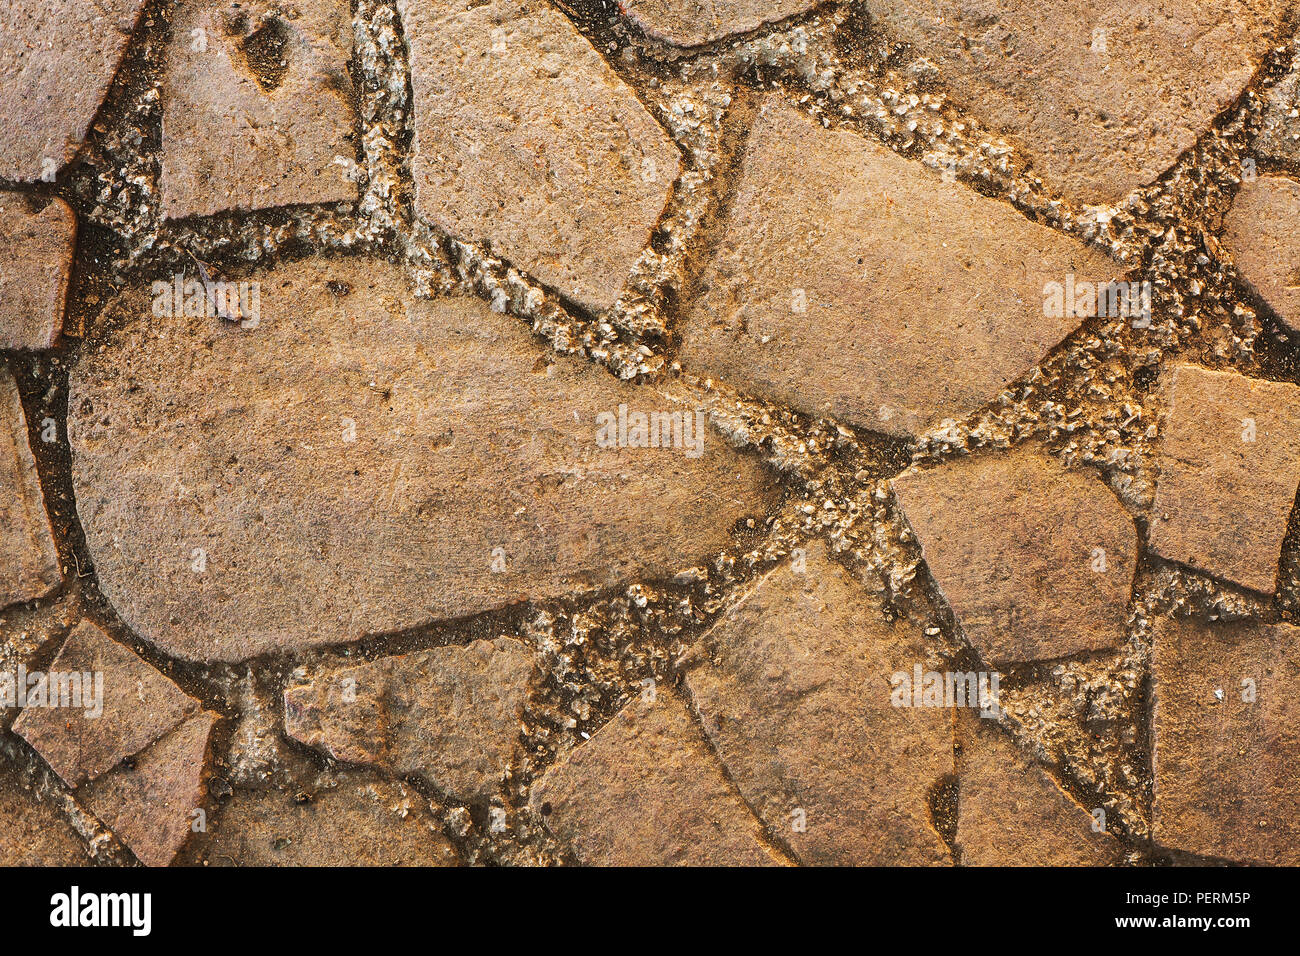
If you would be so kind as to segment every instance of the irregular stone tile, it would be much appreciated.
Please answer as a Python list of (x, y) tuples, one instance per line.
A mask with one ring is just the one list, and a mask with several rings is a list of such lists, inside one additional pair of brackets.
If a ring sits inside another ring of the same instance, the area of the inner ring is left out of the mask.
[(1223, 241), (1233, 258), (1240, 273), (1257, 295), (1268, 303), (1289, 328), (1300, 332), (1300, 228), (1300, 182), (1282, 176), (1263, 176), (1254, 182), (1243, 184), (1225, 219)]
[(0, 191), (0, 350), (41, 350), (53, 347), (62, 330), (76, 235), (76, 220), (71, 208), (61, 198), (50, 199), (41, 210), (27, 196)]
[(1113, 866), (1121, 861), (1122, 847), (1109, 832), (1095, 832), (1093, 814), (1060, 788), (1048, 773), (1021, 752), (1006, 735), (976, 714), (961, 711), (956, 719), (959, 730), (957, 846), (960, 864), (968, 866)]
[(1300, 58), (1292, 63), (1291, 71), (1264, 95), (1264, 106), (1260, 132), (1253, 145), (1254, 150), (1260, 154), (1276, 161), (1300, 167)]
[(287, 735), (345, 761), (378, 766), (393, 774), (419, 774), (437, 789), (463, 803), (489, 796), (499, 789), (517, 745), (530, 677), (535, 669), (533, 653), (522, 642), (502, 637), (493, 641), (477, 640), (467, 646), (448, 646), (328, 671), (310, 683), (285, 690), (285, 723)]
[(463, 241), (490, 242), (495, 253), (587, 308), (600, 311), (612, 305), (648, 241), (679, 171), (680, 153), (649, 112), (565, 16), (538, 0), (497, 0), (469, 10), (451, 0), (398, 0), (410, 56), (416, 134), (411, 162), (417, 212)]
[(161, 185), (164, 215), (171, 219), (280, 205), (355, 201), (357, 184), (347, 176), (349, 166), (334, 159), (356, 160), (354, 93), (347, 66), (351, 53), (351, 11), (347, 0), (229, 0), (215, 5), (189, 0), (177, 15), (168, 52), (163, 87), (163, 152)]
[(88, 866), (92, 861), (83, 843), (69, 824), (55, 809), (28, 790), (20, 775), (10, 767), (0, 765), (0, 866), (9, 867), (23, 866)]
[(625, 706), (606, 726), (550, 769), (532, 788), (530, 805), (585, 866), (657, 866), (662, 865), (747, 866), (780, 864), (780, 858), (766, 847), (758, 823), (726, 779), (721, 768), (681, 700), (665, 689), (652, 703), (639, 698)]
[(1136, 565), (1137, 543), (1134, 523), (1102, 480), (1024, 451), (956, 459), (935, 468), (907, 471), (892, 482), (899, 504), (919, 541), (926, 564), (969, 641), (988, 662), (999, 663), (1055, 658), (1117, 645), (1127, 637), (1127, 609)]
[(1199, 854), (1264, 865), (1300, 866), (1300, 789), (1296, 784), (1296, 767), (1300, 761), (1300, 713), (1295, 688), (1300, 685), (1300, 628), (1288, 624), (1270, 625), (1247, 623), (1213, 625), (1181, 617), (1159, 625), (1153, 645), (1153, 758), (1154, 783), (1153, 836), (1160, 845)]
[(1008, 0), (935, 4), (929, 0), (869, 0), (870, 14), (891, 37), (907, 42), (936, 66), (946, 93), (997, 133), (1018, 140), (1046, 184), (1086, 203), (1116, 204), (1138, 187), (1152, 182), (1207, 130), (1215, 116), (1234, 103), (1267, 52), (1287, 6), (1283, 0), (1167, 0), (1156, 6), (1135, 6), (1122, 0), (1097, 0), (1081, 7), (1077, 0)]
[(767, 574), (706, 636), (704, 647), (711, 662), (688, 672), (686, 682), (705, 731), (745, 800), (804, 863), (819, 865), (942, 865), (950, 862), (949, 853), (930, 820), (929, 791), (953, 769), (952, 713), (947, 708), (896, 708), (891, 701), (891, 674), (912, 671), (926, 656), (921, 629), (886, 622), (879, 608), (866, 599), (865, 588), (817, 547), (807, 551), (806, 570), (797, 574), (788, 563)]
[(1036, 363), (1083, 320), (1072, 315), (1052, 319), (1044, 315), (1044, 286), (1050, 282), (1064, 283), (1068, 274), (1106, 283), (1120, 277), (1112, 261), (1074, 240), (1030, 222), (1011, 207), (956, 184), (943, 183), (938, 175), (852, 132), (827, 130), (775, 96), (761, 107), (745, 148), (736, 196), (720, 233), (719, 250), (701, 277), (702, 290), (681, 329), (680, 363), (690, 373), (713, 376), (769, 400), (899, 436), (913, 435), (943, 418), (970, 414)]
[(0, 115), (5, 117), (5, 135), (0, 138), (0, 180), (29, 181), (52, 177), (79, 149), (115, 75), (145, 0), (65, 0), (57, 4), (26, 0), (8, 0), (0, 10)]
[(672, 573), (735, 542), (730, 529), (741, 518), (764, 514), (776, 485), (761, 466), (709, 431), (697, 448), (600, 447), (597, 415), (675, 410), (671, 401), (652, 388), (622, 383), (592, 365), (555, 356), (518, 321), (469, 298), (414, 300), (396, 266), (318, 259), (281, 266), (263, 275), (260, 326), (250, 330), (214, 317), (157, 321), (143, 289), (109, 309), (128, 318), (107, 344), (85, 355), (70, 376), (69, 427), (78, 510), (102, 590), (135, 633), (178, 657), (223, 660), (351, 640), (508, 605)]
[[(27, 740), (67, 784), (74, 788), (98, 777), (163, 736), (196, 710), (200, 704), (128, 648), (108, 638), (98, 626), (84, 620), (69, 636), (48, 670), (53, 673), (102, 674), (102, 714), (95, 715), (85, 707), (28, 706), (14, 723), (13, 730)], [(93, 697), (88, 684), (83, 681), (83, 694)]]
[(1282, 542), (1300, 481), (1300, 387), (1250, 378), (1234, 372), (1216, 372), (1188, 364), (1175, 367), (1167, 383), (1170, 404), (1158, 456), (1159, 474), (1149, 528), (1149, 546), (1158, 554), (1263, 593), (1274, 592)]
[(803, 13), (817, 5), (818, 0), (625, 0), (619, 8), (649, 36), (679, 46), (695, 46), (729, 36), (754, 30), (761, 26)]
[(19, 602), (41, 598), (60, 585), (62, 578), (58, 555), (34, 459), (28, 441), (28, 429), (17, 386), (7, 366), (0, 362), (0, 608)]
[(345, 778), (336, 789), (318, 791), (303, 804), (287, 793), (238, 790), (224, 806), (205, 837), (196, 838), (196, 863), (219, 866), (458, 866), (457, 854), (421, 801), (398, 785)]
[(170, 864), (200, 818), (195, 812), (203, 809), (204, 791), (203, 776), (208, 740), (218, 715), (203, 711), (190, 717), (137, 755), (130, 764), (121, 766), (84, 787), (84, 802), (131, 850), (147, 866), (165, 866)]

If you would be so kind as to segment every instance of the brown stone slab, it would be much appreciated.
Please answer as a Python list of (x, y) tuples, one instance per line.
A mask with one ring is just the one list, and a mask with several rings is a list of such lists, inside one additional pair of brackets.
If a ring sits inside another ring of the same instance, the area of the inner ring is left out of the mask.
[(77, 153), (116, 73), (146, 0), (63, 0), (56, 4), (27, 0), (8, 0), (0, 10), (0, 116), (5, 117), (5, 133), (0, 138), (0, 179), (29, 182), (44, 179), (48, 181)]
[[(734, 451), (694, 413), (649, 387), (624, 384), (592, 365), (554, 355), (519, 322), (469, 298), (415, 300), (396, 267), (380, 263), (313, 259), (279, 267), (261, 276), (261, 324), (253, 330), (216, 318), (157, 320), (142, 289), (119, 305), (130, 319), (103, 349), (88, 353), (70, 375), (69, 426), (77, 507), (102, 589), (123, 619), (142, 637), (180, 658), (234, 660), (264, 653), (346, 641), (513, 604), (672, 573), (732, 544), (735, 522), (763, 515), (774, 499), (775, 483), (758, 461)], [(632, 448), (634, 414), (687, 414), (692, 438), (659, 429), (668, 447)], [(617, 447), (620, 405), (626, 406), (627, 441)]]
[(15, 867), (88, 866), (92, 861), (83, 843), (69, 823), (52, 807), (33, 793), (14, 769), (0, 765), (0, 866)]
[(628, 704), (599, 732), (556, 764), (533, 786), (530, 805), (583, 864), (596, 866), (733, 865), (773, 865), (783, 862), (765, 846), (760, 826), (724, 775), (722, 769), (681, 700), (665, 687), (651, 703), (641, 698)]
[(1018, 749), (1006, 734), (978, 715), (967, 711), (958, 712), (958, 812), (956, 842), (961, 865), (971, 866), (1116, 866), (1122, 858), (1122, 845), (1103, 828), (1104, 817), (1098, 818), (1064, 791), (1048, 773)]
[[(29, 742), (71, 788), (93, 780), (163, 736), (199, 707), (199, 703), (128, 648), (108, 638), (95, 624), (83, 621), (69, 636), (48, 669), (52, 674), (82, 674), (82, 707), (28, 706), (14, 723), (13, 730)], [(102, 674), (102, 714), (96, 704), (84, 706), (92, 696), (86, 676), (97, 682)]]
[(1170, 405), (1159, 450), (1159, 474), (1149, 528), (1149, 545), (1156, 553), (1260, 592), (1274, 592), (1282, 542), (1300, 481), (1300, 387), (1251, 378), (1232, 372), (1213, 371), (1192, 365), (1180, 365), (1170, 373), (1167, 383)]
[(182, 7), (173, 25), (163, 86), (163, 128), (162, 189), (164, 214), (169, 219), (293, 204), (355, 201), (357, 194), (356, 178), (348, 175), (358, 152), (353, 141), (356, 116), (348, 63), (351, 53), (351, 12), (348, 0), (294, 0), (272, 3), (256, 0), (211, 4), (192, 0)]
[(999, 663), (1056, 658), (1120, 644), (1127, 636), (1127, 611), (1137, 559), (1137, 537), (1133, 522), (1101, 478), (1067, 468), (1024, 450), (952, 460), (934, 468), (907, 471), (892, 482), (899, 504), (920, 543), (927, 566), (968, 640), (988, 662)]
[(519, 742), (522, 714), (535, 664), (532, 651), (521, 642), (505, 637), (381, 659), (372, 663), (326, 671), (308, 683), (285, 690), (285, 724), (287, 735), (343, 761), (377, 766), (395, 775), (418, 774), (439, 790), (462, 802), (488, 797), (500, 787)]
[(1044, 181), (1080, 202), (1114, 205), (1136, 188), (1153, 182), (1207, 131), (1216, 116), (1235, 102), (1267, 52), (1287, 6), (1282, 0), (1167, 0), (1154, 7), (1116, 0), (1000, 0), (996, 4), (968, 1), (938, 4), (925, 0), (868, 0), (867, 9), (887, 35), (907, 43), (936, 66), (946, 93), (997, 133), (1017, 140)]
[(34, 459), (28, 441), (28, 428), (17, 386), (7, 366), (0, 362), (0, 608), (19, 602), (42, 598), (61, 584), (62, 578), (58, 555)]
[(498, 0), (467, 10), (450, 0), (401, 0), (400, 7), (410, 56), (416, 133), (411, 164), (417, 212), (461, 240), (490, 243), (494, 252), (588, 309), (604, 310), (618, 298), (665, 205), (681, 164), (679, 150), (631, 90), (562, 14), (537, 0)]
[(1225, 220), (1223, 242), (1230, 252), (1241, 275), (1260, 298), (1264, 299), (1290, 329), (1300, 332), (1300, 181), (1280, 176), (1263, 176), (1255, 181), (1243, 184)]
[(1028, 220), (1008, 205), (977, 193), (852, 132), (826, 129), (777, 96), (765, 99), (746, 144), (736, 196), (682, 327), (680, 361), (687, 372), (714, 377), (765, 399), (898, 436), (911, 436), (947, 417), (960, 418), (974, 411), (1034, 365), (1084, 320), (1071, 314), (1049, 317), (1044, 288), (1073, 274), (1083, 281), (1109, 282), (1120, 278), (1116, 265), (1100, 253)]
[(1295, 689), (1300, 685), (1300, 628), (1287, 624), (1209, 624), (1188, 617), (1163, 622), (1156, 631), (1153, 649), (1152, 707), (1154, 792), (1153, 836), (1160, 845), (1206, 856), (1267, 865), (1300, 866), (1300, 790), (1297, 786), (1296, 767), (1300, 762), (1300, 710)]
[(54, 346), (62, 331), (76, 236), (76, 220), (71, 208), (61, 198), (52, 198), (39, 210), (36, 201), (16, 193), (0, 192), (0, 350), (44, 350)]
[(891, 698), (891, 676), (926, 660), (921, 629), (887, 622), (862, 585), (826, 556), (820, 543), (807, 551), (805, 571), (798, 573), (788, 563), (768, 573), (705, 637), (705, 656), (711, 661), (688, 672), (686, 682), (705, 731), (745, 800), (804, 863), (820, 865), (943, 865), (951, 862), (947, 848), (930, 821), (929, 791), (953, 771), (952, 711), (941, 707), (895, 707)]

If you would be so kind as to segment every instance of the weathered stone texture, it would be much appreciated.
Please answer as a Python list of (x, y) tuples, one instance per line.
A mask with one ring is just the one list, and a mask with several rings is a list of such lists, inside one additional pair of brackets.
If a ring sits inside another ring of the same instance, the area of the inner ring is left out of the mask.
[(192, 0), (183, 7), (173, 26), (163, 88), (163, 136), (162, 187), (164, 215), (173, 219), (224, 211), (294, 204), (355, 201), (358, 186), (348, 164), (355, 160), (353, 89), (347, 67), (351, 49), (351, 18), (348, 0), (293, 0), (273, 4), (259, 0), (210, 4)]
[(1274, 592), (1282, 542), (1300, 481), (1300, 387), (1256, 379), (1233, 372), (1212, 371), (1188, 364), (1175, 367), (1167, 383), (1170, 405), (1158, 456), (1159, 475), (1150, 523), (1149, 544), (1156, 553), (1260, 592)]
[(448, 646), (326, 672), (306, 684), (285, 691), (286, 732), (292, 737), (344, 761), (378, 766), (393, 774), (418, 774), (443, 793), (464, 802), (487, 797), (499, 788), (518, 744), (522, 713), (535, 664), (532, 651), (519, 641), (503, 637), (493, 641), (479, 640), (465, 647)]
[(228, 660), (395, 631), (435, 620), (672, 572), (730, 544), (733, 523), (766, 510), (774, 484), (761, 465), (708, 432), (696, 458), (687, 448), (599, 447), (596, 416), (619, 409), (690, 413), (651, 388), (625, 384), (588, 365), (555, 356), (517, 321), (471, 299), (414, 300), (394, 266), (310, 259), (265, 273), (258, 329), (206, 318), (156, 321), (143, 294), (130, 295), (116, 310), (129, 319), (104, 348), (86, 355), (70, 376), (69, 427), (78, 510), (102, 589), (125, 621), (148, 641), (180, 657)]
[(1153, 836), (1160, 845), (1207, 856), (1266, 865), (1300, 865), (1300, 792), (1295, 771), (1300, 759), (1300, 710), (1295, 689), (1300, 685), (1300, 629), (1288, 624), (1208, 624), (1187, 617), (1164, 622), (1156, 631), (1153, 652), (1153, 753), (1154, 785)]
[(0, 137), (0, 179), (28, 182), (51, 177), (77, 153), (111, 84), (145, 0), (63, 0), (56, 4), (32, 0), (8, 0), (0, 9), (0, 116), (4, 116), (4, 135)]
[(345, 776), (334, 789), (319, 790), (301, 803), (291, 795), (274, 791), (237, 791), (216, 816), (208, 835), (194, 839), (192, 854), (196, 862), (214, 866), (458, 866), (457, 854), (417, 795), (396, 784)]
[(817, 5), (818, 0), (626, 0), (619, 6), (648, 36), (679, 46), (696, 46), (729, 36), (754, 30), (764, 25), (806, 12)]
[(1123, 846), (1108, 832), (1093, 830), (1097, 818), (1062, 789), (1049, 774), (1021, 752), (1003, 731), (970, 711), (958, 714), (960, 749), (958, 759), (958, 812), (956, 842), (960, 864), (970, 866), (1106, 866), (1120, 863)]
[(19, 602), (43, 597), (59, 585), (62, 579), (57, 551), (34, 459), (28, 441), (28, 429), (17, 386), (7, 366), (0, 362), (0, 608)]
[(911, 436), (947, 417), (960, 418), (977, 409), (1039, 360), (1083, 321), (1068, 310), (1062, 318), (1045, 316), (1044, 289), (1049, 282), (1064, 283), (1068, 274), (1104, 283), (1119, 278), (1116, 263), (1074, 240), (1029, 221), (1010, 206), (981, 195), (852, 132), (827, 130), (776, 96), (765, 100), (750, 132), (730, 213), (719, 229), (719, 247), (700, 280), (702, 288), (681, 329), (680, 363), (687, 372), (715, 377), (760, 397), (898, 436)]
[(730, 784), (681, 700), (665, 688), (652, 703), (639, 699), (630, 703), (593, 737), (550, 769), (532, 788), (531, 806), (584, 865), (773, 865), (783, 861), (765, 846), (758, 823)]
[(927, 657), (920, 627), (889, 623), (849, 573), (826, 557), (819, 545), (807, 551), (806, 570), (797, 574), (788, 563), (767, 574), (705, 637), (705, 654), (711, 662), (689, 671), (686, 682), (704, 728), (742, 796), (803, 863), (826, 865), (940, 865), (950, 862), (949, 852), (930, 820), (929, 791), (953, 770), (952, 713), (944, 708), (899, 708), (891, 702), (891, 674), (911, 671)]
[(0, 192), (0, 350), (41, 350), (51, 348), (56, 342), (62, 330), (76, 235), (76, 219), (71, 209), (61, 198), (50, 199), (42, 209), (36, 209), (33, 200), (15, 193)]
[(410, 58), (416, 134), (411, 164), (417, 211), (460, 240), (491, 243), (494, 252), (590, 310), (606, 309), (618, 298), (663, 209), (681, 162), (676, 146), (631, 90), (562, 14), (537, 0), (498, 0), (469, 10), (449, 0), (400, 0)]
[(1300, 331), (1300, 181), (1280, 176), (1264, 176), (1255, 181), (1243, 184), (1226, 218), (1223, 240), (1243, 278), (1292, 331)]
[(85, 847), (72, 828), (55, 809), (32, 793), (19, 774), (11, 768), (0, 764), (0, 866), (87, 866), (91, 861)]
[(1001, 663), (1054, 658), (1120, 644), (1126, 637), (1127, 610), (1137, 558), (1137, 538), (1133, 521), (1103, 481), (1024, 451), (952, 460), (932, 469), (907, 471), (892, 482), (899, 504), (919, 541), (930, 572), (970, 643), (990, 662)]
[(1254, 150), (1264, 156), (1276, 161), (1289, 164), (1300, 171), (1300, 57), (1293, 62), (1290, 72), (1264, 95), (1264, 109), (1260, 132), (1254, 143)]
[(947, 93), (996, 132), (1018, 141), (1047, 184), (1084, 203), (1116, 204), (1135, 188), (1152, 182), (1205, 132), (1215, 116), (1235, 102), (1264, 56), (1286, 8), (1284, 0), (1168, 0), (1156, 6), (1136, 6), (1123, 0), (962, 0), (937, 4), (929, 0), (869, 0), (867, 8), (883, 29), (934, 63)]

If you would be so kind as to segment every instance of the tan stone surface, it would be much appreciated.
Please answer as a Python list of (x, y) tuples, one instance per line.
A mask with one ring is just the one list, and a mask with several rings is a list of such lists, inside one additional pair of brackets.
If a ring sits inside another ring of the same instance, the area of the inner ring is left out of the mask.
[(303, 803), (291, 795), (273, 791), (237, 791), (216, 816), (208, 835), (195, 838), (193, 861), (215, 866), (458, 866), (457, 854), (417, 795), (393, 783), (346, 776), (335, 789), (317, 790)]
[(725, 37), (754, 30), (764, 25), (806, 12), (817, 5), (818, 0), (624, 0), (620, 7), (633, 22), (643, 29), (648, 36), (679, 46), (695, 46)]
[[(1210, 624), (1184, 617), (1162, 623), (1156, 631), (1153, 650), (1152, 707), (1154, 788), (1153, 835), (1158, 844), (1207, 856), (1266, 865), (1300, 865), (1300, 792), (1295, 771), (1300, 759), (1300, 710), (1295, 689), (1300, 685), (1300, 628), (1287, 624)], [(1246, 681), (1253, 682), (1254, 701), (1242, 700), (1248, 689)]]
[[(705, 652), (710, 662), (689, 671), (686, 682), (704, 729), (745, 800), (804, 863), (820, 865), (942, 865), (950, 862), (949, 852), (930, 820), (929, 791), (953, 770), (952, 712), (946, 709), (893, 707), (890, 676), (926, 660), (920, 627), (888, 623), (861, 584), (826, 556), (820, 543), (807, 551), (805, 572), (797, 574), (788, 563), (768, 573), (705, 637)], [(802, 810), (803, 833), (795, 828), (795, 810)]]
[(0, 192), (0, 350), (38, 350), (52, 348), (62, 331), (67, 293), (75, 245), (76, 221), (72, 210), (62, 199), (53, 198), (39, 211), (31, 200), (17, 193)]
[(908, 471), (892, 481), (901, 508), (919, 540), (927, 566), (968, 640), (991, 663), (1047, 659), (1118, 645), (1127, 637), (1126, 619), (1138, 551), (1135, 524), (1100, 477), (1064, 468), (1056, 462), (1023, 450), (951, 460), (935, 468)]
[(782, 862), (764, 843), (759, 824), (724, 775), (722, 769), (681, 700), (665, 687), (651, 703), (640, 697), (624, 707), (607, 725), (550, 769), (532, 788), (531, 806), (583, 864), (599, 866), (730, 865), (773, 865)]
[(1300, 58), (1293, 62), (1290, 73), (1264, 94), (1264, 108), (1260, 132), (1253, 146), (1254, 150), (1265, 157), (1300, 168)]
[[(631, 410), (672, 412), (674, 403), (649, 387), (630, 386), (587, 364), (554, 356), (517, 321), (471, 299), (413, 300), (396, 268), (369, 262), (313, 260), (282, 266), (264, 275), (260, 327), (249, 330), (216, 318), (156, 321), (143, 294), (130, 297), (121, 309), (132, 318), (103, 350), (87, 354), (70, 376), (69, 427), (78, 510), (102, 588), (124, 620), (146, 639), (178, 657), (228, 660), (404, 629), (429, 621), (673, 572), (730, 544), (735, 521), (765, 512), (773, 485), (762, 466), (708, 431), (698, 458), (683, 448), (598, 447), (596, 415)], [(338, 297), (326, 285), (332, 281), (352, 290)]]
[(29, 742), (71, 788), (98, 777), (164, 735), (200, 707), (198, 702), (126, 647), (110, 639), (97, 625), (83, 621), (69, 636), (48, 670), (58, 673), (102, 674), (103, 714), (91, 716), (85, 707), (26, 708), (13, 725), (13, 730)]
[(1072, 273), (1091, 282), (1121, 279), (1116, 263), (1073, 240), (1028, 221), (1009, 205), (985, 197), (852, 132), (827, 130), (775, 95), (764, 102), (749, 137), (731, 213), (719, 230), (719, 246), (700, 280), (703, 287), (682, 325), (680, 360), (686, 372), (715, 377), (760, 397), (898, 436), (913, 435), (946, 417), (960, 418), (980, 407), (1033, 365), (1083, 321), (1073, 316), (1046, 318), (1043, 287)]
[(71, 827), (55, 809), (32, 793), (17, 772), (0, 763), (0, 866), (84, 866), (90, 864), (90, 858), (82, 842)]
[(19, 602), (43, 597), (59, 585), (62, 579), (58, 556), (35, 463), (28, 440), (28, 429), (17, 386), (7, 366), (0, 361), (0, 608)]
[(63, 0), (56, 4), (31, 0), (8, 0), (0, 9), (0, 116), (4, 116), (4, 135), (0, 137), (0, 179), (32, 182), (57, 171), (76, 154), (118, 68), (134, 26), (144, 6), (144, 0)]
[(1167, 382), (1170, 405), (1159, 450), (1159, 475), (1149, 527), (1149, 545), (1156, 553), (1260, 592), (1274, 592), (1281, 545), (1300, 481), (1300, 387), (1254, 379), (1232, 372), (1219, 372), (1183, 364), (1172, 371)]
[[(172, 28), (163, 91), (163, 132), (162, 187), (164, 214), (173, 219), (224, 211), (306, 203), (355, 201), (358, 187), (335, 157), (356, 161), (354, 92), (347, 67), (351, 51), (351, 12), (348, 0), (290, 0), (273, 4), (262, 0), (228, 0), (214, 5), (193, 0), (184, 4)], [(205, 41), (196, 49), (195, 30)]]
[(1225, 220), (1223, 240), (1241, 275), (1260, 298), (1264, 299), (1289, 328), (1300, 332), (1300, 181), (1280, 176), (1263, 176), (1253, 182), (1243, 184)]
[[(866, 7), (888, 35), (908, 43), (937, 66), (944, 90), (994, 130), (1019, 142), (1045, 182), (1079, 202), (1115, 204), (1136, 188), (1152, 182), (1198, 139), (1218, 113), (1232, 105), (1253, 75), (1287, 6), (1282, 0), (1166, 0), (1158, 4), (1134, 4), (1120, 0), (970, 0), (940, 3), (929, 0), (869, 0)], [(1105, 30), (1105, 53), (1095, 49), (1094, 30)]]
[(285, 722), (287, 735), (344, 761), (378, 766), (394, 775), (419, 774), (437, 789), (461, 802), (487, 797), (499, 789), (519, 742), (522, 714), (535, 664), (532, 650), (519, 641), (501, 637), (493, 641), (479, 640), (465, 647), (449, 646), (328, 671), (306, 684), (285, 691)]
[(204, 789), (203, 777), (209, 737), (218, 715), (202, 712), (192, 715), (137, 755), (129, 765), (121, 766), (87, 785), (83, 795), (87, 806), (148, 866), (165, 866), (170, 864), (201, 818), (194, 811), (203, 809)]
[(1048, 773), (1016, 747), (1007, 735), (976, 712), (962, 711), (958, 713), (958, 813), (956, 842), (960, 864), (968, 866), (1108, 866), (1120, 863), (1123, 848), (1110, 833), (1095, 831), (1093, 814), (1064, 791)]
[(616, 300), (664, 207), (681, 162), (677, 148), (632, 91), (560, 12), (537, 0), (498, 0), (469, 10), (449, 0), (399, 0), (411, 64), (416, 134), (411, 162), (417, 212), (461, 240), (491, 243), (494, 252), (588, 309), (603, 310)]

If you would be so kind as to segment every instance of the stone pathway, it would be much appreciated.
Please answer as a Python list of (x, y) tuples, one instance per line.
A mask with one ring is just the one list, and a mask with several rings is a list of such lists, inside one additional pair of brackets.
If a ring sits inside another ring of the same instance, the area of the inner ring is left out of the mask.
[(1064, 865), (1297, 864), (1297, 727), (1300, 440), (1300, 43), (1274, 0), (1177, 0), (1140, 15), (1119, 4), (1002, 3), (996, 16), (899, 0), (634, 0), (193, 2), (109, 0), (51, 8), (16, 0), (0, 13), (0, 227), (0, 865)]

